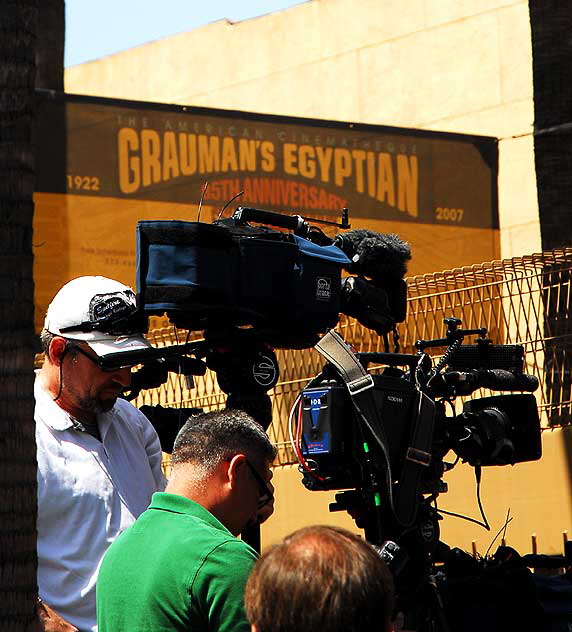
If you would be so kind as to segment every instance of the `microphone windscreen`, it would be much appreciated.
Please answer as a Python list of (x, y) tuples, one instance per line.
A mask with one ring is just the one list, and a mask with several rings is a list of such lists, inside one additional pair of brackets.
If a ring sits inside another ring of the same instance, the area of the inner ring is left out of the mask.
[(349, 272), (368, 277), (378, 283), (400, 280), (405, 276), (407, 269), (407, 263), (411, 258), (411, 252), (410, 245), (402, 240), (396, 234), (385, 234), (365, 229), (355, 229), (339, 235), (334, 239), (334, 243), (352, 260), (352, 264), (348, 267)]

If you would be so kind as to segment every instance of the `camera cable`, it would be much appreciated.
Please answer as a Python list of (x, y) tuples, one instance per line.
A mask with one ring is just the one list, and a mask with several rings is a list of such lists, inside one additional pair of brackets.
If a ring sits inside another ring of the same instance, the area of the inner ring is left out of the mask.
[(435, 507), (439, 513), (460, 518), (464, 520), (472, 522), (484, 528), (488, 531), (490, 531), (490, 527), (483, 508), (480, 492), (481, 476), (482, 470), (481, 466), (475, 466), (476, 489), (477, 503), (482, 517), (482, 521), (475, 518), (472, 518), (458, 513), (445, 510), (437, 507), (436, 500), (435, 503)]
[[(321, 482), (325, 481), (325, 478), (321, 476), (310, 466), (309, 462), (304, 456), (300, 446), (302, 438), (302, 397), (301, 392), (297, 397), (290, 412), (288, 426), (290, 442), (300, 466), (307, 473), (313, 478)], [(296, 427), (296, 432), (295, 437), (293, 431), (293, 419), (297, 414)]]

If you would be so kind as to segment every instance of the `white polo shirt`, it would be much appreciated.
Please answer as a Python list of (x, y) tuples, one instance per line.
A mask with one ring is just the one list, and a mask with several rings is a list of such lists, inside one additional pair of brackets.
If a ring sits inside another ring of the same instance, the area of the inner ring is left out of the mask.
[(38, 473), (38, 516), (37, 520), (38, 580), (40, 597), (59, 614), (82, 631), (97, 630), (96, 617), (95, 584), (101, 560), (108, 547), (148, 506), (153, 493), (164, 489), (166, 481), (161, 469), (161, 450), (156, 432), (146, 417), (128, 402), (119, 399), (111, 411), (97, 416), (102, 441), (74, 426), (74, 420), (52, 400), (52, 396), (40, 387), (37, 379), (35, 389), (36, 406), (35, 412)]

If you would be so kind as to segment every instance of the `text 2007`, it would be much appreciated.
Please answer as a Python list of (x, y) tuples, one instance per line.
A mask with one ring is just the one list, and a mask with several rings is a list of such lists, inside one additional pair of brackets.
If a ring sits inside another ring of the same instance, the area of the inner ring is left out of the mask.
[(461, 222), (463, 218), (464, 214), (464, 208), (435, 207), (435, 219), (438, 220), (452, 222)]
[(75, 190), (98, 191), (100, 190), (100, 182), (99, 177), (93, 176), (87, 176), (67, 174), (67, 184), (68, 190)]

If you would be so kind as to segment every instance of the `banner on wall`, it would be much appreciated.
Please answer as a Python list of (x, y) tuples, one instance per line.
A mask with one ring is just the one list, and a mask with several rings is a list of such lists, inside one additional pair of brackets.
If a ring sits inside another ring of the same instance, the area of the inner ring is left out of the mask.
[[(450, 262), (455, 266), (493, 258), (498, 248), (497, 174), (498, 170), (498, 146), (495, 138), (328, 121), (38, 92), (35, 240), (37, 298), (45, 292), (44, 300), (37, 301), (41, 310), (50, 291), (79, 274), (105, 274), (134, 283), (135, 225), (139, 219), (196, 219), (197, 206), (203, 192), (204, 220), (232, 212), (236, 206), (248, 206), (334, 220), (348, 207), (353, 227), (366, 227), (383, 232), (397, 232), (412, 243), (416, 273), (443, 269)], [(455, 261), (451, 261), (451, 249), (458, 247)], [(228, 209), (224, 206), (237, 195)]]
[[(442, 223), (489, 228), (498, 227), (496, 191), (497, 141), (493, 138), (225, 111), (62, 95), (40, 102), (38, 191), (197, 204), (204, 182), (209, 182), (204, 201), (219, 206), (241, 191), (240, 204), (261, 206), (271, 210), (290, 210), (318, 214), (335, 214), (347, 206), (354, 216), (405, 222)], [(54, 173), (54, 151), (65, 150), (66, 174)], [(62, 133), (59, 143), (53, 136)], [(57, 142), (43, 142), (47, 137)]]

